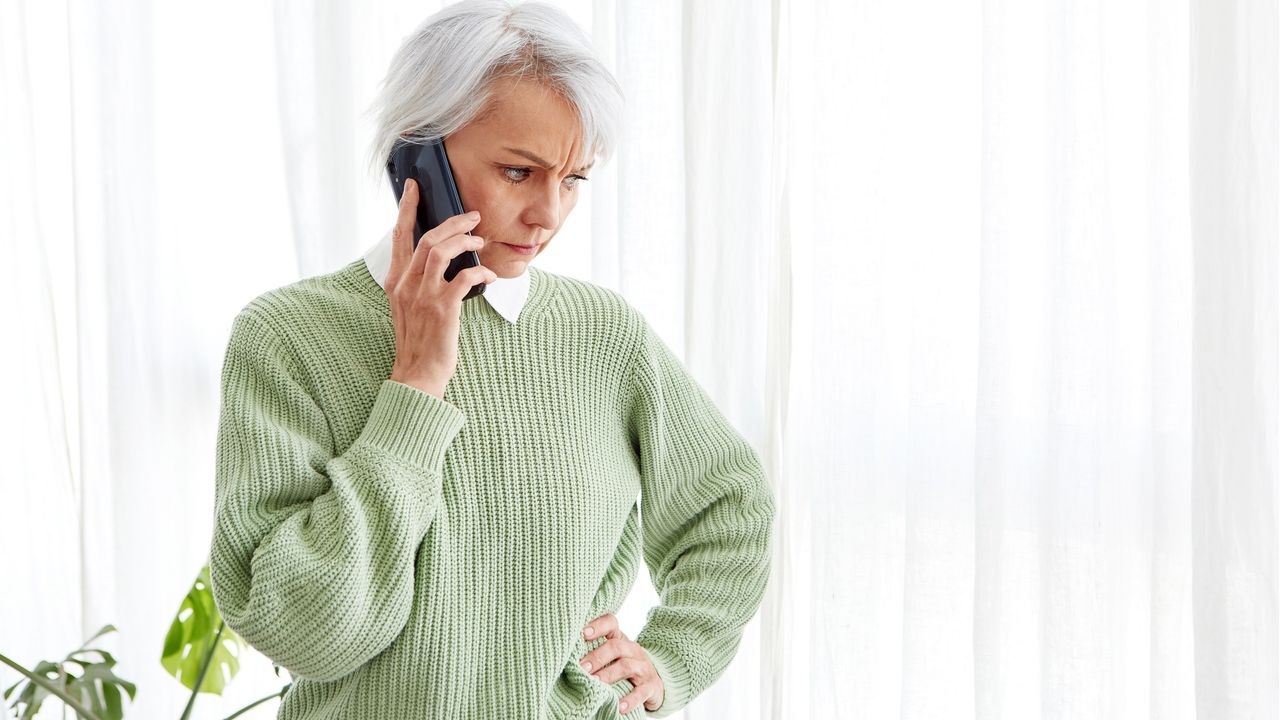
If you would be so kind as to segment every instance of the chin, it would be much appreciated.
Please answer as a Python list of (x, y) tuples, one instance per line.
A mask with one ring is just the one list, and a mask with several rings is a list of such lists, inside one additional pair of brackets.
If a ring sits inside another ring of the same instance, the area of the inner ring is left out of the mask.
[(516, 277), (525, 272), (532, 258), (529, 260), (514, 260), (503, 263), (501, 269), (494, 267), (489, 268), (497, 274), (499, 278), (508, 279)]
[(481, 252), (480, 257), (481, 264), (494, 272), (499, 278), (508, 279), (518, 276), (525, 272), (529, 264), (545, 250), (545, 242), (536, 254), (526, 257), (519, 256), (512, 253), (507, 253), (497, 248), (492, 256)]

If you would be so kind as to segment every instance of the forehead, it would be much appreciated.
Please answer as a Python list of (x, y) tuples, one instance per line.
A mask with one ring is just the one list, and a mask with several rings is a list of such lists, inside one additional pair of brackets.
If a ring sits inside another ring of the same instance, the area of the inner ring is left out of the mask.
[(476, 124), (478, 129), (483, 130), (495, 147), (513, 147), (528, 150), (540, 157), (560, 163), (572, 152), (576, 152), (581, 141), (580, 122), (576, 112), (568, 101), (543, 83), (530, 79), (515, 80), (504, 78), (495, 82), (491, 99), (484, 115)]

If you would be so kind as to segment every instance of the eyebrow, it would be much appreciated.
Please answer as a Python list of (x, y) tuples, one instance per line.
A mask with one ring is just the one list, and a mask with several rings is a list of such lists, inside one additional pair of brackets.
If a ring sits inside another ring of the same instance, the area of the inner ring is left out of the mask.
[[(505, 147), (503, 150), (519, 155), (528, 159), (539, 165), (543, 170), (550, 170), (554, 167), (552, 163), (542, 159), (535, 154), (529, 151), (516, 148)], [(574, 172), (584, 172), (592, 168), (594, 161), (585, 166), (575, 169)]]

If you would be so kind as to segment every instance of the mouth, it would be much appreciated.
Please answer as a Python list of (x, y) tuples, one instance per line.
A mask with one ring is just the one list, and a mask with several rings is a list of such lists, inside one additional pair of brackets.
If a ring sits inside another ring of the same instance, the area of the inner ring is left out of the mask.
[(501, 243), (515, 252), (524, 255), (531, 255), (535, 254), (539, 245), (530, 245), (526, 246), (520, 245), (515, 245), (507, 243)]

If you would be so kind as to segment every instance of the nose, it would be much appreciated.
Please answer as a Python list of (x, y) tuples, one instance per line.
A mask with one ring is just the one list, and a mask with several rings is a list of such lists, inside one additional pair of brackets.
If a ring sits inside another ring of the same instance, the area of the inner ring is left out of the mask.
[(554, 231), (559, 225), (560, 190), (558, 182), (553, 178), (530, 196), (524, 215), (525, 224), (537, 225), (549, 231)]

